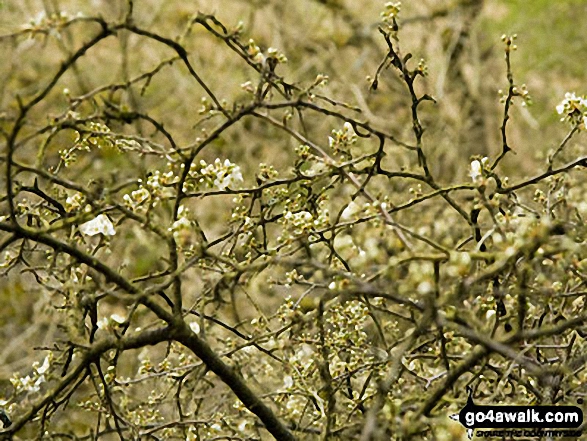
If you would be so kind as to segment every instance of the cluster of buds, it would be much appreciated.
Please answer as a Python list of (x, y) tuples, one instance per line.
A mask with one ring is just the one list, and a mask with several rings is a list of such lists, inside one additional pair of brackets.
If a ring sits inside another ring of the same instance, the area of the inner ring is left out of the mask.
[[(43, 11), (36, 15), (36, 17), (32, 18), (28, 24), (22, 27), (26, 30), (37, 31), (43, 31), (52, 28), (60, 27), (64, 25), (70, 18), (68, 14), (64, 11), (53, 13), (48, 15)], [(78, 16), (82, 16), (79, 13)]]
[(213, 113), (214, 115), (215, 110), (212, 103), (205, 97), (201, 97), (200, 101), (201, 105), (199, 109), (198, 110), (198, 114), (202, 115), (208, 113), (212, 115)]
[(397, 31), (397, 26), (396, 19), (401, 9), (401, 2), (387, 2), (384, 7), (384, 11), (380, 13), (381, 18), (383, 23), (393, 32)]
[(269, 181), (276, 178), (278, 176), (278, 172), (273, 166), (263, 163), (259, 163), (259, 171), (256, 176), (258, 182), (260, 183)]
[(133, 191), (129, 194), (125, 194), (123, 197), (124, 202), (128, 207), (132, 209), (136, 209), (140, 206), (150, 198), (150, 192), (144, 187), (142, 186), (138, 189)]
[(83, 134), (78, 132), (76, 142), (76, 147), (81, 150), (85, 150), (89, 151), (92, 147), (103, 148), (115, 146), (114, 145), (110, 128), (106, 125), (98, 121), (88, 121), (83, 128), (84, 132)]
[(323, 198), (318, 198), (318, 210), (314, 213), (305, 210), (303, 198), (297, 198), (294, 200), (289, 200), (285, 201), (283, 215), (280, 221), (284, 226), (284, 230), (283, 235), (278, 237), (277, 241), (281, 243), (289, 242), (295, 239), (303, 236), (310, 235), (315, 232), (330, 227), (330, 219), (329, 210), (327, 204), (327, 199)]
[(514, 42), (517, 38), (517, 34), (508, 35), (504, 34), (501, 36), (501, 40), (506, 44), (506, 53), (517, 50), (517, 45), (514, 44)]
[(354, 130), (352, 126), (349, 122), (345, 122), (342, 130), (333, 130), (328, 138), (329, 146), (335, 154), (341, 152), (344, 148), (356, 143), (357, 137)]
[(421, 75), (423, 76), (427, 76), (428, 74), (428, 67), (426, 62), (425, 59), (421, 58), (416, 69), (416, 72)]
[[(513, 86), (511, 90), (512, 96), (517, 97), (521, 97), (523, 100), (521, 104), (524, 107), (532, 104), (532, 99), (527, 88), (526, 84), (522, 84), (521, 86)], [(507, 100), (508, 96), (502, 89), (498, 90), (498, 94), (500, 97), (500, 103), (504, 104)], [(515, 101), (511, 100), (511, 105), (513, 105)]]
[[(77, 151), (83, 151), (90, 152), (95, 146), (99, 149), (107, 147), (113, 147), (117, 144), (112, 140), (112, 135), (108, 126), (100, 122), (90, 121), (85, 124), (80, 131), (77, 132), (76, 139), (73, 146), (67, 149), (60, 150), (59, 153), (61, 161), (64, 167), (68, 167), (77, 161)], [(76, 118), (78, 115), (68, 112), (67, 118)]]
[(247, 48), (247, 52), (254, 62), (263, 66), (270, 63), (274, 65), (281, 63), (282, 64), (288, 62), (287, 57), (276, 48), (270, 47), (267, 50), (265, 55), (260, 48), (253, 39), (250, 39)]
[(138, 189), (133, 191), (129, 194), (123, 195), (123, 200), (126, 206), (133, 210), (136, 210), (145, 205), (146, 202), (150, 202), (150, 205), (156, 206), (160, 200), (166, 197), (170, 197), (173, 193), (171, 186), (179, 180), (172, 170), (162, 173), (158, 169), (148, 175), (146, 182), (139, 180), (140, 185)]

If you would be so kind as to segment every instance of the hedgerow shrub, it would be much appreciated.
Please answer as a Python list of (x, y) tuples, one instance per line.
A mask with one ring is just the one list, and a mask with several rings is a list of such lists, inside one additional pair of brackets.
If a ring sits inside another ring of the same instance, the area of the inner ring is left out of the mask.
[[(515, 35), (502, 37), (505, 60), (500, 112), (493, 114), (499, 151), (479, 147), (495, 135), (477, 131), (474, 123), (485, 124), (479, 98), (455, 89), (442, 100), (427, 77), (429, 68), (403, 37), (399, 3), (387, 3), (366, 29), (347, 16), (358, 45), (379, 54), (369, 65), (367, 84), (358, 67), (342, 74), (310, 59), (299, 34), (284, 52), (252, 38), (255, 26), (227, 24), (212, 14), (186, 12), (177, 33), (140, 13), (141, 5), (128, 1), (116, 15), (54, 13), (40, 16), (0, 40), (14, 67), (7, 70), (1, 120), (3, 174), (0, 234), (5, 349), (28, 355), (0, 384), (4, 438), (26, 439), (345, 439), (402, 439), (457, 440), (466, 436), (463, 428), (447, 417), (463, 407), (470, 386), (477, 401), (492, 404), (577, 404), (585, 394), (585, 303), (587, 272), (584, 133), (587, 122), (587, 98), (568, 92), (556, 109), (567, 132), (559, 141), (545, 137), (541, 146), (519, 147), (508, 136), (514, 110), (531, 102), (527, 88), (515, 75)], [(458, 69), (461, 34), (447, 38), (453, 50), (445, 67), (446, 81), (467, 82)], [(542, 159), (523, 167), (508, 165), (518, 149), (542, 153)], [(338, 61), (329, 48), (323, 60), (345, 64), (360, 63), (360, 56)], [(451, 111), (458, 101), (469, 103), (465, 113)], [(385, 99), (393, 112), (375, 114)]]

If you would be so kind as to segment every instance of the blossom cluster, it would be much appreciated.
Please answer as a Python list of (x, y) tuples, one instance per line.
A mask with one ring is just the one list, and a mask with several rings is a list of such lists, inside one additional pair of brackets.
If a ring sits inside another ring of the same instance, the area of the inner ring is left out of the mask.
[(328, 138), (329, 146), (334, 153), (339, 153), (343, 152), (350, 146), (356, 143), (357, 137), (352, 126), (349, 122), (345, 122), (342, 130), (333, 130)]
[[(196, 185), (199, 184), (222, 191), (232, 188), (234, 189), (244, 182), (240, 166), (233, 163), (228, 159), (221, 161), (218, 157), (213, 163), (209, 164), (204, 160), (200, 160), (200, 162), (191, 168), (189, 174), (190, 178), (195, 181)], [(184, 191), (189, 191), (189, 184), (185, 186)]]
[(296, 210), (291, 206), (286, 208), (280, 221), (284, 227), (282, 235), (277, 238), (278, 242), (288, 242), (296, 238), (306, 236), (318, 230), (329, 227), (330, 222), (329, 215), (329, 211), (326, 205), (326, 201), (319, 201), (319, 209), (315, 214), (307, 210)]
[(67, 212), (72, 212), (78, 210), (82, 207), (85, 202), (85, 196), (82, 194), (78, 192), (75, 193), (67, 197), (65, 204), (65, 208)]
[[(64, 25), (71, 18), (67, 12), (63, 11), (56, 12), (49, 15), (46, 14), (45, 11), (41, 11), (33, 18), (29, 22), (29, 23), (23, 26), (23, 29), (33, 31), (39, 31), (46, 30), (52, 28), (58, 28)], [(76, 16), (80, 17), (83, 15), (79, 12)]]
[(587, 98), (578, 96), (574, 93), (567, 92), (562, 102), (556, 106), (557, 113), (561, 115), (561, 121), (567, 121), (575, 124), (579, 124), (584, 130), (587, 126)]
[[(110, 128), (106, 125), (98, 121), (86, 121), (78, 130), (75, 141), (71, 147), (67, 149), (63, 149), (58, 152), (63, 166), (67, 168), (77, 161), (77, 152), (89, 152), (94, 148), (102, 149), (103, 148), (116, 146), (116, 142), (113, 140)], [(80, 116), (74, 112), (68, 112), (67, 118), (77, 119)]]
[[(126, 206), (134, 210), (138, 209), (145, 206), (148, 201), (152, 206), (156, 206), (160, 200), (173, 195), (172, 185), (177, 182), (178, 178), (171, 169), (163, 174), (160, 170), (155, 170), (148, 175), (146, 181), (140, 180), (138, 181), (140, 185), (138, 189), (133, 191), (129, 194), (123, 195), (123, 200)], [(172, 165), (168, 164), (169, 168)]]
[(41, 391), (41, 387), (47, 380), (46, 375), (48, 375), (53, 359), (53, 354), (49, 353), (44, 359), (42, 364), (35, 362), (33, 365), (33, 370), (32, 374), (21, 377), (15, 374), (10, 380), (14, 388), (16, 393), (33, 393)]

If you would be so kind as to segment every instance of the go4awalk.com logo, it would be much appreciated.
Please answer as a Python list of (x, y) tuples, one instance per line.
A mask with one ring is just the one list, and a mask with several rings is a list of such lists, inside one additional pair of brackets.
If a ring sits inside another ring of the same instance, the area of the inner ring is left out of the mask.
[[(507, 405), (494, 406), (488, 405), (476, 405), (472, 399), (472, 388), (467, 388), (468, 394), (467, 403), (459, 413), (451, 415), (451, 419), (459, 421), (468, 431), (469, 440), (471, 439), (474, 431), (478, 438), (491, 437), (542, 437), (546, 436), (555, 437), (575, 437), (581, 435), (579, 428), (583, 421), (582, 409), (576, 406), (529, 406)], [(499, 430), (478, 430), (480, 429), (501, 429)]]

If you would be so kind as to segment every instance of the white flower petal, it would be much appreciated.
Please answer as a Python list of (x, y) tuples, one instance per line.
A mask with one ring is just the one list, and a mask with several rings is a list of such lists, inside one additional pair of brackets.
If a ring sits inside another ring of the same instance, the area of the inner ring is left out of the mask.
[(482, 165), (480, 161), (476, 160), (475, 160), (471, 162), (471, 166), (469, 175), (472, 179), (475, 183), (481, 175)]
[(426, 294), (430, 293), (434, 289), (432, 284), (431, 283), (427, 281), (424, 281), (420, 283), (417, 288), (418, 293), (423, 295)]
[(92, 220), (80, 225), (79, 229), (81, 233), (89, 236), (93, 236), (97, 234), (102, 234), (110, 236), (116, 235), (115, 234), (114, 226), (108, 217), (104, 214), (101, 214)]
[(126, 319), (122, 316), (118, 314), (112, 314), (110, 317), (111, 320), (119, 324), (123, 324), (124, 323)]
[(36, 369), (39, 374), (43, 374), (46, 373), (50, 365), (49, 358), (47, 355), (44, 360), (42, 365)]
[(288, 389), (292, 387), (293, 387), (294, 383), (293, 379), (291, 376), (287, 375), (284, 379), (284, 386)]
[(341, 220), (343, 221), (347, 221), (351, 220), (354, 216), (355, 214), (359, 213), (361, 210), (361, 206), (354, 201), (351, 201), (345, 208), (342, 213), (341, 216)]

